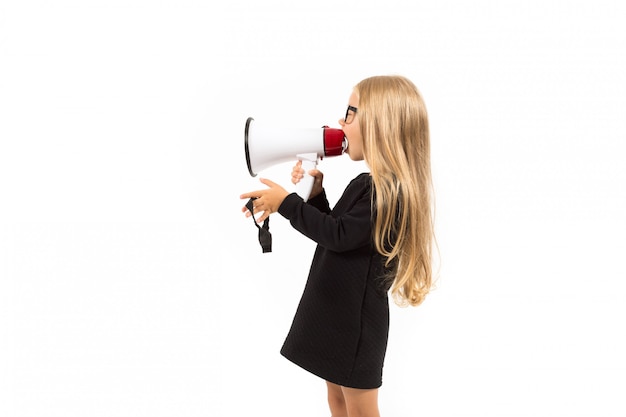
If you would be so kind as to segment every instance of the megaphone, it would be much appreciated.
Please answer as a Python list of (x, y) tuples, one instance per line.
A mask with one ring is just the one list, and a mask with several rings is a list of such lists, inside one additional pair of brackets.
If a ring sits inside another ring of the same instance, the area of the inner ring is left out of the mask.
[(301, 160), (305, 173), (304, 178), (296, 185), (296, 191), (306, 202), (309, 198), (314, 182), (314, 178), (308, 174), (309, 170), (316, 168), (318, 161), (325, 157), (329, 157), (342, 155), (347, 148), (348, 143), (342, 130), (325, 126), (321, 128), (279, 128), (260, 125), (250, 116), (245, 123), (245, 154), (247, 165), (250, 175), (254, 177), (260, 172), (276, 164), (290, 161)]

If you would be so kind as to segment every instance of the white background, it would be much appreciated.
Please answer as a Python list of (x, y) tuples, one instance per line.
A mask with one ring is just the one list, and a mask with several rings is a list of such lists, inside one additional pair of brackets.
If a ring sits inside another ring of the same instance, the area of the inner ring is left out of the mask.
[[(302, 292), (314, 246), (278, 215), (272, 215), (273, 253), (262, 255), (252, 223), (241, 214), (240, 193), (262, 187), (246, 170), (243, 152), (243, 125), (248, 116), (278, 125), (337, 127), (353, 85), (369, 75), (402, 74), (416, 82), (429, 108), (441, 264), (437, 288), (419, 308), (392, 308), (391, 334), (380, 399), (383, 416), (624, 416), (626, 387), (625, 332), (626, 168), (623, 143), (626, 139), (626, 3), (618, 1), (381, 1), (377, 2), (199, 1), (19, 1), (1, 0), (0, 17), (0, 416), (326, 416), (324, 383), (280, 357), (279, 350)], [(340, 156), (320, 162), (332, 204), (363, 165)], [(291, 163), (263, 173), (287, 187)]]

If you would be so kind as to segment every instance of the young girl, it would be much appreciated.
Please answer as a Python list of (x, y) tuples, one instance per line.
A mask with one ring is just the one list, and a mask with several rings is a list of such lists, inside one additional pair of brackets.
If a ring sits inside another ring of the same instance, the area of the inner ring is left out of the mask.
[[(277, 212), (289, 220), (293, 227), (317, 243), (308, 279), (290, 331), (280, 353), (294, 363), (325, 380), (327, 385), (329, 406), (333, 417), (378, 416), (378, 389), (382, 384), (382, 372), (387, 343), (389, 323), (388, 291), (400, 305), (419, 305), (430, 290), (433, 234), (429, 132), (426, 108), (420, 93), (410, 80), (399, 76), (378, 76), (362, 80), (354, 87), (345, 117), (339, 121), (348, 143), (347, 154), (355, 161), (365, 160), (370, 170), (352, 180), (335, 206), (331, 210), (322, 185), (323, 174), (316, 169), (309, 172), (316, 178), (309, 200), (305, 203), (301, 197), (266, 179), (260, 181), (270, 188), (242, 194), (241, 199), (255, 198), (252, 213), (244, 207), (245, 216), (258, 215), (257, 221), (262, 222), (271, 214)], [(297, 183), (304, 175), (298, 162), (292, 171), (292, 182)]]

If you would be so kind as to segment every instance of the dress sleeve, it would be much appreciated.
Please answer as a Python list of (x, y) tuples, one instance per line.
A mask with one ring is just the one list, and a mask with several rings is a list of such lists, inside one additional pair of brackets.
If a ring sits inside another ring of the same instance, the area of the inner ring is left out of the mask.
[(324, 213), (329, 214), (331, 211), (331, 209), (324, 189), (320, 194), (308, 200), (307, 203), (316, 208), (320, 211)]
[[(338, 215), (330, 211), (325, 212), (317, 198), (310, 200), (310, 204), (305, 203), (300, 196), (295, 193), (288, 195), (279, 208), (278, 212), (290, 221), (291, 225), (297, 230), (327, 249), (337, 252), (343, 252), (353, 250), (371, 244), (371, 200), (369, 188), (355, 187), (348, 186), (340, 201), (342, 209)], [(325, 196), (326, 208), (328, 204)]]

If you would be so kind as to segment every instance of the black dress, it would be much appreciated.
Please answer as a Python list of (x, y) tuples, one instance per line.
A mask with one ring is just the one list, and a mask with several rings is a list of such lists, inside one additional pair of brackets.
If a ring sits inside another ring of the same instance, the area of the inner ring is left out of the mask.
[(311, 266), (308, 279), (291, 328), (280, 353), (294, 363), (327, 381), (346, 387), (366, 389), (377, 388), (382, 385), (382, 370), (387, 344), (389, 326), (388, 285), (383, 278), (387, 271), (384, 267), (384, 259), (375, 249), (372, 238), (372, 224), (371, 177), (366, 172), (352, 180), (332, 211), (324, 192), (305, 203), (297, 194), (290, 194), (280, 206), (279, 213), (289, 220), (294, 228), (318, 243)]

